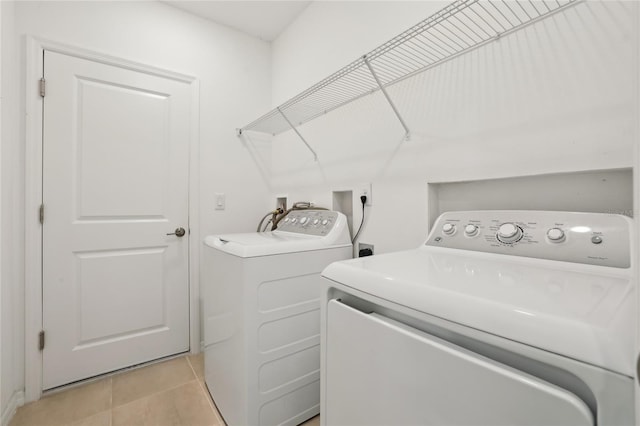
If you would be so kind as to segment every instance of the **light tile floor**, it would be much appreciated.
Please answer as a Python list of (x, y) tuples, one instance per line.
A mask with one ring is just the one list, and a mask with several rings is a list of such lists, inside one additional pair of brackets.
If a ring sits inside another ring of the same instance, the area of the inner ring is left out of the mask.
[[(45, 396), (40, 400), (19, 408), (9, 426), (56, 426), (60, 425), (83, 426), (179, 426), (224, 426), (224, 422), (209, 395), (204, 382), (203, 354), (183, 356), (137, 369), (123, 372), (95, 381)], [(319, 416), (306, 422), (303, 426), (319, 426)]]

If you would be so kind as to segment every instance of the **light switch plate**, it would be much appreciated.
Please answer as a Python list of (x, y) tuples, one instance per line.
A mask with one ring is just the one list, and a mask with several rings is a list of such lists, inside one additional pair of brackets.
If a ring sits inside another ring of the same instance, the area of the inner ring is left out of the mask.
[(215, 193), (215, 198), (214, 196), (215, 202), (215, 210), (225, 210), (226, 204), (226, 197), (224, 193)]

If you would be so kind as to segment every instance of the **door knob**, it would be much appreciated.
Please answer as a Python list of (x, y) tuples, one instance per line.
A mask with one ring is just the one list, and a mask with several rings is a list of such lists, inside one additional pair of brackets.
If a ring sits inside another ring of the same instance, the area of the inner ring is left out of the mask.
[(171, 233), (167, 233), (166, 235), (175, 235), (178, 237), (182, 237), (184, 236), (186, 232), (184, 228), (180, 227), (179, 227), (177, 228), (176, 228), (175, 232)]

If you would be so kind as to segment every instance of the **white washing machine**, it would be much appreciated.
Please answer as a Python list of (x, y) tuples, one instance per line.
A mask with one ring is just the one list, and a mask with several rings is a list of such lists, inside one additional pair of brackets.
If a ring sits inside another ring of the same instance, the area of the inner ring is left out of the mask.
[(205, 376), (207, 386), (218, 408), (228, 425), (296, 425), (318, 414), (320, 401), (320, 325), (321, 271), (331, 262), (352, 258), (352, 247), (345, 217), (342, 213), (320, 210), (292, 211), (273, 232), (210, 236), (205, 239), (202, 294), (203, 299)]
[(325, 286), (322, 309), (322, 425), (634, 425), (633, 385), (636, 332), (636, 288), (632, 279), (631, 220), (623, 216), (581, 213), (520, 211), (474, 211), (446, 213), (439, 217), (425, 244), (417, 249), (334, 263), (324, 270)]

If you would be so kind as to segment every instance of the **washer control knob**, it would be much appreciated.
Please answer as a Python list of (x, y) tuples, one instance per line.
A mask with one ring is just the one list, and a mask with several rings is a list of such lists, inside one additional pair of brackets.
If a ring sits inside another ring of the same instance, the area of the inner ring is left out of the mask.
[(465, 228), (464, 230), (465, 234), (466, 235), (470, 237), (474, 236), (478, 234), (478, 226), (472, 224), (468, 224)]
[(284, 222), (287, 223), (290, 221), (290, 217), (289, 219), (288, 217), (284, 219)]
[(307, 224), (308, 218), (306, 217), (304, 217), (300, 219), (300, 224), (304, 225), (306, 222)]
[(325, 220), (322, 220), (321, 224), (323, 225), (321, 226), (326, 226), (328, 224), (328, 220), (327, 219), (323, 219)]
[(450, 223), (445, 223), (442, 228), (443, 233), (447, 235), (452, 235), (455, 233), (456, 229), (455, 225), (454, 225)]
[(291, 223), (293, 224), (297, 222), (297, 218), (292, 218)]
[(565, 234), (563, 230), (559, 228), (552, 228), (547, 231), (547, 237), (551, 242), (556, 243), (560, 243), (564, 241), (565, 239)]
[(523, 230), (518, 226), (513, 223), (503, 223), (499, 228), (496, 236), (499, 241), (505, 243), (509, 244), (514, 243), (518, 241), (522, 238), (523, 234)]
[(317, 219), (314, 219), (312, 223), (314, 224), (312, 225), (317, 225), (319, 223), (319, 219), (315, 218)]
[(595, 244), (601, 244), (603, 241), (602, 237), (597, 235), (591, 238), (592, 243)]

